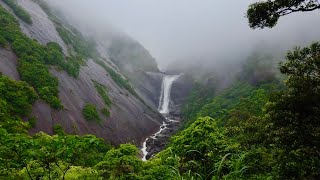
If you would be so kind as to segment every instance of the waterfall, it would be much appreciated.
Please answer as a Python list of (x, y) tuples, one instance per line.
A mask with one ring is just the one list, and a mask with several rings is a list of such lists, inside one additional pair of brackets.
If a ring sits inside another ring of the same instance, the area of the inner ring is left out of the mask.
[(159, 103), (159, 107), (158, 109), (161, 114), (169, 114), (170, 98), (171, 92), (171, 88), (173, 83), (176, 79), (180, 77), (180, 75), (165, 75), (163, 79), (162, 84), (160, 98)]
[(167, 129), (168, 124), (166, 123), (177, 123), (178, 121), (173, 120), (169, 119), (170, 107), (169, 109), (170, 104), (170, 100), (171, 88), (174, 81), (180, 77), (180, 75), (165, 75), (163, 78), (162, 83), (158, 110), (161, 114), (166, 115), (166, 121), (168, 122), (163, 122), (163, 123), (160, 127), (159, 131), (149, 137), (144, 141), (142, 149), (141, 149), (143, 157), (142, 158), (143, 161), (146, 161), (146, 157), (148, 153), (147, 148), (147, 141), (150, 139), (157, 139), (158, 136), (161, 135), (162, 132)]

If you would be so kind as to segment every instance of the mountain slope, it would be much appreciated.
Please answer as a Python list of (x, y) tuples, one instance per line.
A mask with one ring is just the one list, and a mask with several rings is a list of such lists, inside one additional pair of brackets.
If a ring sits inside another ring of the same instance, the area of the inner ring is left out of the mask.
[[(143, 103), (137, 96), (133, 95), (126, 89), (120, 86), (104, 67), (108, 67), (112, 69), (106, 62), (102, 62), (103, 66), (95, 60), (86, 57), (86, 63), (82, 64), (79, 71), (79, 75), (76, 79), (68, 74), (68, 73), (53, 66), (49, 66), (50, 72), (53, 76), (58, 78), (59, 84), (59, 98), (64, 108), (61, 110), (52, 109), (48, 104), (41, 100), (38, 101), (34, 104), (32, 113), (38, 120), (35, 126), (31, 131), (32, 133), (44, 131), (50, 134), (53, 133), (53, 125), (60, 124), (67, 133), (84, 134), (94, 134), (107, 140), (114, 144), (118, 144), (126, 142), (132, 142), (139, 145), (145, 137), (154, 132), (159, 126), (163, 117)], [(64, 55), (67, 56), (72, 52), (71, 47), (64, 42), (57, 31), (54, 23), (48, 18), (48, 16), (38, 4), (30, 0), (17, 0), (18, 4), (28, 12), (31, 16), (33, 23), (30, 25), (19, 20), (20, 27), (26, 35), (37, 40), (39, 42), (44, 45), (49, 42), (56, 42), (62, 47)], [(107, 88), (107, 92), (113, 104), (108, 108), (110, 112), (110, 117), (106, 117), (102, 112), (98, 113), (101, 120), (99, 123), (85, 120), (82, 110), (86, 104), (94, 104), (98, 110), (102, 110), (106, 106), (102, 97), (97, 91), (95, 87), (95, 82)], [(12, 52), (8, 46), (6, 49), (0, 48), (1, 59), (0, 60), (1, 66), (0, 70), (3, 74), (19, 80), (19, 78), (16, 68), (17, 64), (17, 58)], [(9, 10), (11, 9), (0, 0), (1, 5)]]

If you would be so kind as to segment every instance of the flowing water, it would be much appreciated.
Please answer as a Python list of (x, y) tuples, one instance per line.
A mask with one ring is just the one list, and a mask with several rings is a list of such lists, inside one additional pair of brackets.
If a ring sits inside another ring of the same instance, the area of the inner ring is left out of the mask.
[(171, 93), (171, 89), (173, 82), (181, 75), (166, 75), (163, 79), (161, 90), (160, 100), (159, 101), (159, 107), (158, 109), (161, 114), (169, 114), (170, 98)]
[(148, 153), (147, 148), (147, 142), (150, 138), (153, 139), (157, 139), (159, 135), (160, 136), (163, 131), (167, 129), (169, 124), (171, 123), (175, 123), (179, 122), (171, 119), (170, 118), (170, 101), (171, 89), (173, 82), (179, 78), (181, 76), (179, 75), (166, 75), (163, 77), (161, 91), (160, 95), (158, 111), (166, 117), (166, 121), (161, 125), (159, 131), (154, 134), (146, 139), (143, 144), (143, 146), (141, 150), (143, 154), (142, 160), (145, 161), (147, 160), (146, 157)]

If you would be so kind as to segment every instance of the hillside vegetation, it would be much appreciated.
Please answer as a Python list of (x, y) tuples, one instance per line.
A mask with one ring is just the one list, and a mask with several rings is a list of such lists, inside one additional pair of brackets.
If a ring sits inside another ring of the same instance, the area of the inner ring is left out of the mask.
[[(30, 136), (28, 132), (36, 118), (30, 115), (34, 103), (40, 98), (56, 109), (62, 108), (58, 95), (58, 80), (49, 73), (49, 67), (65, 70), (74, 77), (78, 77), (81, 58), (92, 56), (83, 51), (74, 61), (66, 62), (65, 59), (74, 57), (65, 57), (60, 46), (55, 43), (49, 43), (45, 46), (29, 38), (21, 32), (17, 19), (0, 6), (0, 46), (7, 48), (11, 48), (18, 57), (19, 66), (18, 70), (22, 81), (17, 81), (0, 74), (0, 179), (98, 179), (177, 180), (262, 179), (320, 179), (320, 143), (320, 43), (314, 43), (307, 47), (298, 47), (288, 52), (285, 59), (274, 69), (272, 56), (249, 56), (232, 84), (223, 90), (202, 83), (197, 84), (183, 106), (184, 124), (178, 133), (172, 137), (167, 148), (146, 162), (141, 160), (138, 148), (130, 144), (124, 144), (114, 147), (107, 142), (92, 135), (69, 135), (64, 132), (62, 126), (55, 124), (53, 136), (41, 132)], [(102, 63), (104, 68), (119, 86), (134, 94), (133, 88), (122, 76)], [(109, 97), (107, 88), (95, 82), (96, 90), (106, 105), (102, 111), (106, 116), (110, 115), (107, 108), (113, 103)], [(86, 104), (83, 109), (83, 114), (88, 121), (99, 121), (99, 112), (94, 104)], [(250, 6), (251, 11), (265, 9), (268, 13), (267, 7), (261, 2)], [(267, 18), (269, 26), (274, 26), (281, 13), (274, 18)], [(275, 0), (267, 3), (274, 3), (272, 7), (280, 10), (282, 6)], [(81, 42), (71, 40), (68, 45), (76, 46)], [(65, 42), (74, 37), (66, 32)], [(80, 45), (79, 49), (74, 47), (74, 51), (82, 51), (85, 46)]]

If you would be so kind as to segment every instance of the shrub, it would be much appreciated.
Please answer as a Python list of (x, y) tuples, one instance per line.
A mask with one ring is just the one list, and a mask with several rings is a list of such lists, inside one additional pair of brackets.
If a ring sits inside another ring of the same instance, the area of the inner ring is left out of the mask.
[(36, 117), (32, 117), (28, 119), (29, 124), (33, 129), (36, 125), (37, 121)]
[(3, 49), (6, 45), (6, 41), (4, 37), (0, 34), (0, 47), (3, 47)]
[(61, 136), (66, 135), (64, 131), (62, 126), (59, 124), (55, 124), (53, 127), (53, 133)]
[(72, 46), (74, 51), (83, 58), (96, 58), (98, 53), (97, 52), (95, 48), (95, 45), (93, 41), (89, 41), (84, 38), (81, 34), (80, 32), (79, 32), (75, 29), (71, 27), (72, 31), (66, 28), (61, 24), (60, 23), (56, 23), (56, 29), (63, 41), (67, 44)]
[(94, 81), (95, 87), (97, 91), (104, 101), (107, 106), (109, 106), (113, 103), (112, 102), (109, 97), (107, 93), (108, 92), (105, 86), (102, 85), (97, 82)]
[(105, 69), (108, 73), (110, 76), (118, 86), (127, 90), (133, 95), (137, 97), (138, 97), (138, 95), (135, 91), (134, 89), (130, 84), (128, 80), (124, 79), (121, 75), (116, 72), (111, 68), (106, 65), (102, 60), (95, 60), (95, 62)]
[(82, 112), (85, 119), (89, 121), (100, 121), (99, 115), (97, 110), (96, 106), (95, 106), (91, 104), (86, 104), (84, 107)]

